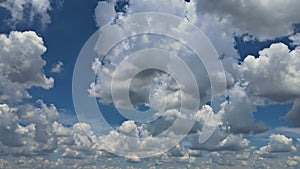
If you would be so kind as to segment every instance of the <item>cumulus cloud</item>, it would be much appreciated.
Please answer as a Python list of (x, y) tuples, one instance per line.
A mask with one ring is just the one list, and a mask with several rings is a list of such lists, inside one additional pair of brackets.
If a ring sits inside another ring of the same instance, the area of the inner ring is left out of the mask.
[[(19, 108), (12, 108), (5, 104), (1, 105), (1, 135), (4, 136), (0, 138), (2, 152), (5, 152), (10, 155), (15, 156), (30, 156), (38, 154), (51, 153), (56, 149), (56, 138), (52, 131), (52, 122), (58, 117), (58, 113), (53, 105), (48, 106), (42, 102), (38, 101), (39, 107), (34, 107), (31, 105), (26, 105)], [(22, 113), (18, 112), (22, 111)]]
[(300, 157), (298, 156), (292, 156), (291, 158), (290, 156), (286, 162), (287, 166), (290, 167), (294, 167), (295, 168), (300, 166), (299, 163), (300, 165)]
[(300, 77), (299, 70), (300, 72), (300, 53), (299, 48), (291, 51), (288, 46), (282, 43), (276, 43), (265, 49), (259, 52), (259, 57), (257, 58), (251, 55), (246, 57), (241, 65), (241, 68), (245, 81), (249, 82), (247, 91), (251, 95), (264, 97), (269, 99), (273, 101), (282, 102), (291, 101), (291, 100), (300, 96), (300, 87), (299, 83)]
[(243, 34), (249, 34), (254, 36), (261, 40), (272, 39), (279, 37), (291, 35), (293, 32), (293, 28), (294, 24), (300, 23), (300, 17), (296, 15), (299, 8), (299, 3), (295, 0), (290, 0), (283, 2), (279, 0), (273, 1), (262, 1), (258, 0), (252, 1), (241, 1), (235, 0), (223, 2), (219, 2), (215, 0), (211, 1), (199, 0), (197, 3), (197, 12), (202, 15), (209, 15), (218, 19), (224, 26), (224, 31), (230, 31), (234, 30)]
[(289, 37), (289, 38), (292, 42), (292, 45), (296, 46), (300, 46), (300, 33), (298, 33), (294, 35)]
[(51, 23), (51, 19), (48, 13), (52, 8), (51, 7), (51, 1), (49, 0), (3, 0), (5, 1), (1, 1), (0, 6), (4, 8), (10, 12), (11, 17), (9, 20), (10, 24), (14, 25), (18, 23), (24, 23), (28, 22), (32, 24), (34, 22), (38, 19), (42, 25), (43, 27), (50, 23)]
[[(109, 1), (99, 1), (97, 8), (95, 10), (95, 19), (98, 26), (102, 26), (106, 23), (118, 23), (118, 18), (122, 18), (122, 15), (133, 14), (144, 12), (160, 12), (175, 15), (184, 19), (199, 27), (213, 43), (220, 56), (232, 56), (236, 58), (238, 57), (238, 53), (234, 47), (234, 38), (232, 37), (233, 31), (229, 32), (224, 32), (224, 24), (220, 23), (218, 19), (214, 17), (206, 15), (197, 15), (197, 2), (193, 1), (186, 3), (182, 0), (174, 0), (166, 2), (163, 2), (155, 0), (133, 0), (129, 1), (115, 0), (111, 0)], [(122, 6), (125, 10), (116, 10)]]
[(215, 151), (237, 151), (244, 150), (250, 146), (250, 141), (246, 139), (245, 139), (240, 135), (233, 135), (226, 133), (223, 132), (219, 130), (216, 130), (210, 138), (204, 143), (199, 143), (199, 139), (200, 135), (198, 134), (193, 134), (189, 135), (189, 136), (191, 143), (191, 148), (189, 149), (196, 150)]
[(63, 69), (63, 64), (64, 66), (63, 62), (60, 61), (56, 64), (52, 65), (52, 67), (51, 72), (56, 73), (60, 73)]
[(243, 149), (249, 147), (250, 143), (250, 141), (246, 139), (242, 138), (242, 136), (240, 135), (236, 136), (232, 135), (230, 135), (227, 137), (217, 145), (217, 147), (222, 149), (235, 151)]
[(0, 44), (2, 47), (0, 50), (0, 73), (0, 86), (1, 100), (14, 100), (19, 101), (24, 98), (30, 98), (30, 94), (26, 90), (34, 86), (37, 87), (41, 87), (45, 89), (49, 89), (53, 87), (54, 79), (46, 77), (43, 71), (46, 61), (42, 59), (41, 55), (45, 53), (46, 49), (43, 42), (42, 38), (38, 36), (35, 32), (30, 31), (26, 32), (20, 32), (12, 31), (9, 35), (1, 34), (0, 37)]
[(258, 150), (256, 152), (258, 155), (268, 157), (272, 157), (274, 154), (271, 153), (280, 153), (295, 152), (297, 151), (296, 147), (293, 144), (293, 139), (291, 138), (287, 138), (286, 136), (278, 134), (272, 134), (269, 139), (269, 141), (268, 145), (262, 147)]
[[(243, 138), (242, 135), (238, 135), (230, 134), (230, 127), (226, 126), (222, 120), (222, 116), (224, 116), (224, 111), (221, 111), (216, 114), (214, 113), (212, 108), (210, 106), (206, 105), (194, 115), (197, 120), (196, 124), (192, 130), (196, 130), (196, 134), (195, 132), (190, 134), (189, 136), (192, 150), (197, 150), (220, 151), (235, 151), (242, 150), (250, 146), (250, 141), (246, 139)], [(211, 127), (216, 127), (216, 129), (208, 139), (204, 143), (200, 143), (200, 141), (201, 133), (205, 133), (203, 126), (204, 123)], [(234, 124), (232, 121), (230, 124)]]
[[(6, 104), (0, 104), (0, 132), (2, 137), (0, 137), (0, 156), (10, 156), (15, 160), (2, 161), (4, 166), (10, 166), (10, 164), (21, 167), (38, 166), (42, 168), (60, 168), (65, 165), (72, 164), (72, 168), (82, 165), (87, 166), (91, 166), (95, 165), (92, 161), (99, 157), (103, 157), (105, 153), (101, 150), (100, 145), (96, 145), (96, 137), (88, 124), (84, 123), (77, 123), (70, 127), (67, 127), (57, 121), (59, 114), (55, 106), (53, 105), (47, 105), (41, 101), (37, 101), (37, 107), (30, 104), (26, 104), (16, 107), (10, 107)], [(48, 155), (54, 155), (58, 158), (54, 161), (49, 161), (43, 158)]]
[[(118, 130), (112, 130), (106, 135), (99, 136), (97, 143), (102, 150), (106, 150), (114, 154), (121, 155), (127, 157), (131, 161), (134, 159), (147, 157), (151, 156), (155, 156), (163, 154), (168, 150), (172, 148), (176, 145), (176, 143), (181, 141), (173, 134), (169, 135), (164, 135), (154, 136), (147, 126), (145, 124), (138, 126), (133, 120), (123, 122), (121, 126), (116, 129)], [(171, 152), (176, 153), (175, 149)]]

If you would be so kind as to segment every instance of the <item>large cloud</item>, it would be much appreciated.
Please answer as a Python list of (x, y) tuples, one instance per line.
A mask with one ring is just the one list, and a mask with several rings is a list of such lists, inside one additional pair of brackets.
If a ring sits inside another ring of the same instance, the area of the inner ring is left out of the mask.
[(250, 56), (246, 57), (244, 61), (241, 65), (241, 68), (245, 81), (249, 82), (248, 87), (248, 93), (251, 95), (265, 97), (271, 100), (279, 102), (284, 102), (292, 100), (300, 96), (300, 73), (299, 75), (300, 67), (300, 52), (298, 48), (291, 51), (288, 46), (282, 43), (276, 43), (265, 49), (259, 52), (259, 57)]
[(209, 15), (214, 17), (218, 19), (224, 26), (224, 31), (233, 31), (243, 33), (247, 33), (256, 37), (261, 40), (272, 39), (279, 37), (285, 36), (289, 35), (293, 33), (293, 28), (294, 24), (300, 23), (300, 18), (297, 14), (300, 6), (299, 2), (296, 0), (288, 0), (284, 2), (280, 0), (270, 1), (252, 0), (254, 1), (237, 1), (239, 0), (222, 1), (222, 2), (215, 0), (208, 1), (204, 0), (198, 0), (197, 3), (197, 10), (200, 15)]
[(26, 90), (34, 86), (37, 87), (41, 87), (45, 89), (49, 89), (53, 87), (54, 83), (54, 78), (47, 78), (43, 71), (46, 61), (42, 59), (41, 55), (45, 53), (46, 48), (42, 39), (36, 33), (31, 31), (23, 32), (12, 31), (8, 36), (4, 34), (0, 34), (0, 46), (3, 46), (0, 50), (0, 87), (1, 85), (0, 91), (1, 95), (0, 100), (10, 100), (19, 101), (24, 98), (30, 98), (30, 94)]
[(262, 147), (258, 150), (255, 152), (259, 155), (263, 157), (273, 157), (274, 155), (274, 153), (280, 153), (295, 152), (297, 151), (296, 147), (293, 144), (293, 139), (291, 138), (287, 138), (286, 136), (278, 134), (272, 134), (270, 137), (268, 145)]

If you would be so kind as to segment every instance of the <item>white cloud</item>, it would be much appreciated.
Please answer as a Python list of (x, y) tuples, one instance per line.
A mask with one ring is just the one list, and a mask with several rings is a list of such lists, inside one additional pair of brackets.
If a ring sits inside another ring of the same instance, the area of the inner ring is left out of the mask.
[[(220, 56), (221, 55), (225, 55), (237, 58), (238, 54), (234, 46), (234, 39), (232, 35), (235, 31), (224, 32), (225, 27), (221, 22), (220, 24), (218, 18), (207, 15), (199, 15), (196, 10), (197, 6), (197, 2), (193, 1), (189, 3), (185, 3), (184, 0), (172, 0), (167, 2), (155, 0), (129, 0), (129, 5), (126, 9), (126, 14), (132, 14), (144, 12), (161, 12), (170, 14), (175, 15), (187, 20), (193, 24), (199, 27), (205, 34), (213, 43)], [(116, 22), (115, 18), (123, 18), (115, 12), (113, 8), (116, 0), (113, 0), (105, 2), (99, 2), (97, 7), (95, 10), (95, 19), (98, 26), (102, 26), (106, 23)]]
[(251, 95), (265, 97), (271, 100), (279, 102), (284, 102), (289, 101), (295, 98), (300, 96), (300, 73), (299, 75), (300, 67), (300, 50), (296, 49), (292, 51), (289, 50), (288, 46), (282, 43), (276, 43), (265, 49), (259, 52), (260, 57), (256, 58), (250, 55), (246, 57), (244, 61), (241, 65), (241, 68), (245, 81), (249, 82), (247, 92)]
[(240, 135), (237, 136), (233, 135), (229, 135), (229, 136), (224, 139), (224, 140), (219, 143), (218, 143), (217, 147), (221, 149), (236, 151), (244, 149), (250, 146), (250, 141), (246, 139), (242, 139), (244, 138)]
[(289, 35), (293, 33), (293, 25), (299, 23), (300, 23), (300, 17), (297, 15), (300, 5), (297, 0), (288, 0), (284, 2), (280, 0), (270, 1), (252, 0), (254, 1), (237, 1), (239, 0), (224, 1), (220, 2), (215, 0), (210, 1), (200, 0), (197, 3), (197, 12), (201, 15), (208, 15), (215, 18), (224, 25), (224, 31), (229, 32), (247, 33), (253, 35), (261, 40), (272, 39), (279, 37), (285, 36)]
[(1, 130), (0, 132), (2, 136), (0, 140), (0, 150), (9, 154), (13, 156), (30, 156), (39, 154), (52, 153), (56, 148), (56, 137), (52, 130), (52, 124), (56, 119), (58, 117), (58, 113), (53, 105), (48, 106), (39, 100), (38, 104), (38, 108), (31, 105), (26, 105), (16, 108), (12, 108), (5, 104), (0, 105), (1, 121)]
[(258, 155), (268, 157), (272, 157), (274, 154), (271, 153), (281, 153), (292, 152), (296, 152), (297, 150), (295, 146), (293, 144), (293, 139), (291, 138), (287, 138), (286, 136), (278, 134), (272, 134), (270, 137), (268, 145), (262, 147), (258, 150), (256, 152)]
[(200, 144), (199, 141), (199, 134), (193, 134), (189, 135), (190, 140), (191, 144), (191, 149), (194, 150), (216, 151), (237, 151), (244, 150), (250, 146), (250, 141), (246, 139), (245, 139), (240, 135), (234, 135), (222, 132), (223, 131), (216, 130), (210, 138), (204, 143)]
[(0, 91), (1, 95), (0, 100), (10, 100), (19, 101), (24, 98), (29, 98), (30, 96), (27, 90), (34, 86), (37, 87), (41, 87), (45, 89), (49, 89), (53, 87), (54, 83), (54, 79), (46, 77), (46, 76), (43, 72), (43, 68), (46, 63), (46, 61), (42, 59), (41, 55), (45, 53), (46, 49), (43, 42), (42, 38), (38, 36), (35, 32), (30, 31), (26, 32), (20, 32), (12, 31), (8, 36), (3, 34), (0, 35), (0, 44), (2, 47), (0, 50), (0, 84), (1, 88)]
[(288, 162), (286, 162), (288, 167), (294, 167), (295, 168), (300, 166), (299, 163), (300, 165), (300, 157), (298, 156), (292, 156), (294, 157), (289, 157), (287, 161)]
[(97, 7), (95, 9), (95, 19), (98, 27), (100, 27), (104, 26), (104, 25), (112, 22), (117, 15), (114, 6), (115, 8), (115, 4), (113, 2), (103, 1), (99, 1)]
[(56, 64), (52, 65), (52, 67), (51, 72), (56, 73), (60, 73), (63, 69), (63, 64), (64, 66), (63, 62), (60, 61)]
[(204, 123), (208, 123), (206, 124), (212, 127), (215, 126), (219, 126), (223, 124), (221, 120), (222, 112), (220, 112), (217, 114), (215, 114), (211, 106), (207, 105), (204, 105), (199, 111), (195, 113), (194, 117), (195, 119), (203, 124)]
[[(51, 4), (50, 0), (5, 0), (0, 3), (0, 7), (2, 7), (6, 9), (10, 12), (12, 18), (8, 21), (10, 22), (14, 25), (18, 23), (25, 23), (27, 22), (32, 23), (38, 18), (36, 17), (40, 17), (40, 23), (41, 21), (43, 27), (50, 23), (51, 23), (51, 19), (48, 13), (52, 8), (51, 9)], [(24, 14), (28, 12), (29, 10), (28, 16), (24, 15)]]

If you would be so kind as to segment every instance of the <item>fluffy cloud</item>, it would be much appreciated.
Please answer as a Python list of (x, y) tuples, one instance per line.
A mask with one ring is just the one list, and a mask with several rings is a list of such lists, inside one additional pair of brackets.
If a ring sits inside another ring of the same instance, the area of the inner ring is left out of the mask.
[(268, 145), (266, 146), (261, 147), (258, 151), (256, 151), (257, 154), (264, 157), (271, 157), (275, 155), (271, 153), (280, 153), (293, 152), (297, 151), (296, 147), (293, 144), (293, 139), (291, 138), (287, 138), (286, 136), (278, 134), (272, 134), (270, 137)]
[(51, 19), (48, 13), (52, 8), (51, 9), (51, 4), (50, 0), (3, 0), (5, 1), (1, 1), (0, 6), (4, 8), (10, 12), (11, 17), (10, 21), (9, 19), (10, 24), (14, 25), (18, 23), (25, 23), (27, 22), (32, 23), (39, 18), (40, 23), (41, 22), (42, 26), (45, 26), (51, 22)]
[(209, 15), (219, 20), (224, 26), (224, 31), (230, 31), (234, 30), (235, 32), (246, 33), (254, 36), (261, 40), (272, 39), (279, 37), (285, 36), (289, 35), (293, 33), (293, 28), (294, 24), (300, 23), (300, 18), (297, 14), (300, 4), (295, 0), (290, 0), (283, 2), (279, 0), (271, 1), (262, 1), (258, 0), (250, 1), (241, 1), (235, 0), (220, 2), (215, 0), (211, 1), (199, 0), (197, 3), (197, 10), (200, 15)]
[(268, 127), (262, 123), (256, 123), (254, 117), (253, 113), (256, 111), (256, 106), (254, 103), (253, 99), (249, 98), (247, 94), (244, 87), (242, 87), (237, 84), (231, 89), (227, 91), (228, 96), (228, 100), (221, 104), (221, 110), (219, 111), (223, 112), (222, 118), (223, 124), (228, 126), (229, 127), (231, 132), (236, 133), (245, 133), (243, 134), (252, 133), (260, 133), (265, 131), (269, 128)]
[(241, 68), (245, 81), (249, 82), (247, 92), (251, 95), (265, 97), (271, 100), (279, 102), (284, 102), (289, 101), (295, 98), (300, 96), (300, 73), (299, 75), (300, 67), (300, 53), (299, 49), (289, 50), (288, 46), (282, 43), (276, 43), (265, 49), (259, 52), (259, 57), (250, 56), (246, 57), (244, 61), (241, 65)]
[[(218, 18), (207, 15), (198, 15), (196, 9), (197, 11), (197, 2), (193, 1), (186, 3), (182, 0), (174, 0), (166, 2), (159, 1), (155, 0), (133, 0), (129, 1), (115, 0), (109, 0), (105, 1), (99, 1), (97, 8), (95, 10), (95, 19), (98, 27), (100, 27), (107, 23), (117, 23), (118, 18), (122, 18), (122, 12), (125, 12), (127, 14), (132, 14), (144, 12), (160, 12), (167, 13), (178, 16), (182, 18), (187, 20), (193, 24), (199, 27), (208, 37), (213, 43), (216, 49), (221, 56), (232, 56), (236, 58), (238, 57), (238, 53), (234, 47), (234, 38), (232, 37), (233, 31), (229, 32), (224, 32), (224, 29), (226, 26), (219, 22)], [(124, 8), (124, 10), (115, 10), (121, 7), (120, 6)]]
[(63, 64), (64, 66), (63, 62), (60, 61), (56, 64), (52, 65), (52, 67), (51, 72), (56, 73), (60, 73), (63, 69)]
[[(54, 105), (47, 105), (41, 101), (37, 102), (38, 107), (28, 104), (13, 108), (5, 104), (0, 104), (0, 133), (2, 137), (0, 137), (0, 156), (10, 156), (13, 158), (8, 161), (3, 161), (0, 165), (9, 166), (12, 164), (21, 167), (40, 166), (40, 168), (61, 168), (57, 166), (64, 166), (70, 163), (75, 166), (69, 168), (78, 168), (78, 166), (83, 165), (87, 166), (91, 164), (91, 166), (95, 163), (91, 162), (99, 156), (103, 158), (104, 154), (101, 148), (96, 143), (96, 138), (91, 130), (91, 127), (85, 123), (77, 123), (70, 127), (66, 127), (57, 121), (58, 117), (58, 113)], [(55, 161), (49, 161), (44, 158), (45, 155), (56, 156)]]
[(95, 9), (95, 15), (97, 26), (100, 27), (104, 26), (106, 24), (110, 23), (114, 20), (117, 15), (116, 11), (115, 10), (115, 4), (107, 1), (99, 1), (97, 7)]
[(56, 109), (53, 105), (48, 106), (42, 102), (38, 101), (39, 107), (34, 107), (31, 105), (27, 105), (17, 108), (12, 108), (5, 104), (0, 105), (1, 119), (1, 128), (0, 132), (2, 136), (0, 140), (1, 144), (1, 152), (5, 152), (13, 156), (30, 156), (40, 154), (49, 153), (53, 152), (56, 148), (56, 138), (53, 132), (52, 124), (56, 119), (58, 117), (58, 113)]
[(235, 151), (240, 150), (246, 148), (250, 146), (250, 141), (246, 139), (243, 139), (241, 135), (236, 136), (232, 135), (230, 135), (227, 137), (217, 145), (217, 147), (222, 149)]
[(53, 87), (54, 81), (53, 77), (48, 78), (43, 72), (43, 68), (46, 63), (46, 61), (42, 59), (41, 55), (45, 53), (46, 49), (43, 42), (42, 38), (38, 36), (35, 32), (30, 31), (26, 32), (20, 32), (12, 31), (8, 36), (3, 34), (0, 35), (0, 44), (2, 47), (0, 50), (0, 87), (1, 85), (0, 92), (1, 93), (0, 100), (10, 100), (19, 101), (24, 98), (30, 98), (30, 94), (26, 90), (34, 86), (37, 87), (41, 87), (45, 89), (49, 89)]
[[(181, 143), (157, 157), (142, 159), (134, 153), (148, 148), (165, 147), (173, 143), (171, 138), (159, 140), (156, 136), (171, 125), (175, 118), (186, 119), (185, 115), (177, 109), (180, 105), (180, 84), (176, 84), (170, 75), (158, 71), (144, 72), (133, 80), (131, 84), (131, 100), (134, 104), (155, 102), (160, 103), (167, 102), (167, 110), (154, 115), (162, 117), (151, 124), (138, 124), (130, 120), (123, 123), (114, 130), (105, 135), (96, 137), (90, 125), (86, 123), (77, 123), (68, 128), (58, 121), (58, 111), (54, 105), (48, 105), (41, 101), (35, 106), (27, 104), (20, 106), (12, 106), (8, 103), (0, 105), (0, 134), (7, 137), (0, 137), (0, 156), (12, 155), (10, 160), (0, 159), (0, 168), (9, 168), (12, 161), (17, 168), (60, 168), (65, 165), (71, 168), (103, 168), (125, 163), (104, 150), (108, 149), (114, 152), (127, 153), (126, 161), (133, 163), (139, 162), (152, 167), (164, 163), (162, 167), (174, 165), (174, 161), (183, 165), (183, 168), (199, 166), (222, 168), (232, 166), (239, 168), (250, 166), (256, 168), (281, 167), (299, 167), (299, 156), (294, 156), (273, 162), (264, 157), (274, 157), (273, 154), (297, 151), (292, 139), (282, 135), (271, 135), (269, 143), (256, 151), (251, 147), (249, 140), (244, 138), (240, 133), (260, 133), (267, 129), (264, 124), (256, 123), (253, 114), (260, 101), (252, 96), (258, 96), (279, 102), (284, 102), (292, 100), (298, 97), (299, 52), (297, 48), (291, 52), (285, 44), (274, 44), (261, 52), (259, 57), (248, 56), (239, 67), (235, 58), (227, 58), (223, 60), (226, 67), (230, 90), (225, 93), (228, 97), (225, 102), (221, 102), (216, 108), (206, 105), (200, 110), (195, 112), (196, 124), (190, 133), (187, 147)], [(160, 2), (153, 0), (130, 1), (130, 5), (117, 10), (114, 5), (122, 1), (112, 1), (106, 2), (100, 1), (95, 11), (98, 27), (110, 22), (117, 22), (117, 17), (124, 17), (119, 12), (123, 10), (128, 14), (148, 11), (167, 12), (187, 19), (191, 22), (201, 27), (208, 35), (216, 46), (218, 51), (221, 55), (232, 56), (238, 55), (233, 47), (234, 40), (231, 35), (236, 32), (252, 34), (260, 39), (271, 39), (278, 36), (291, 34), (292, 23), (298, 21), (296, 16), (290, 19), (290, 15), (297, 6), (291, 0), (282, 6), (278, 1), (271, 3), (272, 8), (280, 9), (288, 5), (294, 7), (289, 11), (285, 12), (277, 21), (283, 25), (275, 27), (272, 18), (278, 16), (277, 14), (254, 19), (265, 10), (274, 13), (269, 6), (269, 2), (239, 2), (235, 1), (219, 2), (212, 8), (210, 2), (193, 2), (187, 4), (183, 1), (175, 0), (168, 2)], [(0, 82), (1, 103), (13, 99), (20, 100), (31, 97), (27, 90), (34, 86), (50, 89), (54, 82), (52, 78), (47, 78), (42, 69), (46, 63), (41, 57), (46, 49), (41, 38), (32, 32), (12, 32), (9, 36), (1, 35), (0, 40), (4, 47), (0, 49)], [(92, 83), (89, 91), (91, 95), (101, 98), (103, 103), (112, 103), (109, 83), (113, 75), (113, 71), (123, 56), (146, 47), (158, 47), (178, 54), (190, 66), (196, 69), (201, 69), (200, 73), (195, 71), (203, 104), (208, 101), (205, 97), (209, 91), (206, 75), (198, 63), (194, 63), (191, 55), (177, 43), (173, 41), (150, 37), (146, 35), (131, 40), (125, 41), (115, 48), (106, 59), (96, 58), (92, 67), (99, 81), (104, 79), (105, 83)], [(25, 1), (4, 1), (1, 5), (6, 4), (5, 8), (14, 11), (15, 21), (23, 17), (19, 11), (23, 10), (24, 6), (16, 6), (12, 4), (21, 4)], [(211, 127), (218, 126), (216, 130), (206, 143), (199, 143), (204, 121)], [(49, 4), (45, 3), (38, 7), (36, 1), (26, 1), (31, 3), (35, 13), (46, 15), (50, 8), (46, 8)], [(285, 117), (298, 125), (297, 118), (299, 108), (297, 99), (292, 109)], [(129, 65), (121, 78), (117, 79), (119, 83), (118, 90), (123, 90), (122, 85), (128, 71), (135, 69), (134, 65)], [(60, 72), (63, 63), (59, 63), (53, 66), (52, 72)], [(245, 23), (245, 18), (250, 8), (258, 13), (247, 16), (250, 22)], [(298, 45), (298, 35), (290, 37), (294, 45)], [(49, 155), (50, 160), (36, 156)], [(233, 85), (242, 79), (246, 83)], [(271, 25), (274, 29), (270, 31), (264, 30)], [(46, 24), (50, 22), (45, 17), (42, 21)], [(241, 70), (242, 76), (237, 73), (237, 67)], [(150, 90), (154, 96), (149, 100)], [(234, 3), (242, 8), (233, 8)], [(252, 150), (256, 154), (252, 158)], [(257, 24), (265, 21), (267, 24)], [(194, 13), (197, 9), (198, 16)], [(179, 74), (184, 77), (185, 73)]]
[(110, 131), (107, 135), (100, 136), (97, 141), (100, 149), (109, 151), (114, 154), (121, 155), (133, 160), (133, 159), (150, 156), (163, 154), (167, 150), (172, 148), (172, 147), (177, 141), (180, 142), (177, 137), (173, 134), (170, 136), (161, 135), (163, 136), (153, 136), (145, 125), (137, 126), (134, 121), (124, 121), (122, 125), (115, 130)]

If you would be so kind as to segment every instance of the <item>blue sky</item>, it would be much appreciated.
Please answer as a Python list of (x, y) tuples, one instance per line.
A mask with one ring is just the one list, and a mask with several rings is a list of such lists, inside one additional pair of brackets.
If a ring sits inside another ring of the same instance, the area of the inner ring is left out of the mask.
[[(2, 0), (0, 6), (0, 168), (30, 166), (44, 168), (93, 168), (126, 167), (145, 168), (149, 167), (164, 168), (172, 167), (181, 168), (269, 168), (300, 168), (300, 33), (299, 29), (300, 19), (297, 13), (300, 7), (300, 3), (293, 0), (268, 2), (260, 1), (243, 2), (236, 0), (223, 2), (202, 0), (187, 2), (183, 0), (174, 0), (169, 2), (153, 0), (88, 0), (58, 0), (24, 1)], [(145, 112), (139, 112), (138, 106), (144, 111), (150, 107), (152, 122), (146, 123), (139, 121)], [(110, 47), (108, 51), (103, 50), (117, 38), (123, 39)], [(199, 140), (206, 134), (210, 134), (204, 143)], [(221, 93), (213, 93), (214, 85)], [(143, 15), (143, 12), (155, 12), (148, 15)], [(78, 80), (84, 80), (81, 85), (77, 85)], [(130, 32), (135, 36), (124, 36)], [(203, 55), (198, 57), (199, 48)], [(135, 34), (141, 30), (144, 34)], [(95, 102), (97, 107), (91, 107)]]

